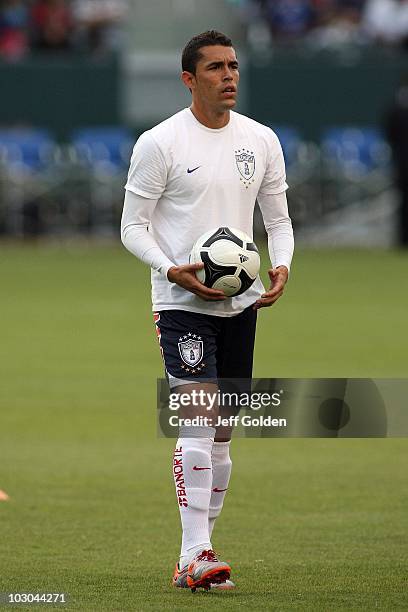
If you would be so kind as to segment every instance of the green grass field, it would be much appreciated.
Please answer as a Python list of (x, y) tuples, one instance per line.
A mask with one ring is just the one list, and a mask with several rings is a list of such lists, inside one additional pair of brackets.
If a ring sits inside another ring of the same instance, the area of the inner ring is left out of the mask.
[[(81, 245), (68, 247), (3, 245), (1, 263), (2, 305), (0, 415), (0, 487), (10, 495), (10, 502), (0, 502), (0, 592), (68, 592), (69, 605), (54, 609), (139, 611), (176, 610), (407, 610), (408, 526), (406, 475), (406, 439), (305, 439), (235, 440), (232, 450), (233, 468), (232, 485), (214, 535), (214, 546), (231, 565), (238, 588), (232, 593), (174, 592), (169, 581), (179, 550), (179, 519), (169, 464), (174, 441), (155, 438), (155, 377), (163, 375), (149, 304), (149, 272), (121, 248)], [(406, 305), (408, 301), (407, 254), (375, 251), (297, 252), (288, 291), (275, 307), (260, 311), (254, 374), (259, 377), (336, 376), (402, 377), (408, 376)]]

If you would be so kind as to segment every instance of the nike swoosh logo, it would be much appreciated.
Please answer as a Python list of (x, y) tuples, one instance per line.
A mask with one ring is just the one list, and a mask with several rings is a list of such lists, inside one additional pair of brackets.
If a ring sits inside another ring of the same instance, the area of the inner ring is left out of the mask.
[(208, 467), (199, 467), (195, 466), (194, 465), (193, 470), (197, 471), (204, 470), (209, 470), (212, 468)]
[(226, 489), (218, 489), (217, 487), (212, 490), (215, 492), (223, 492), (228, 490)]
[(196, 170), (202, 166), (198, 166), (192, 169), (187, 168), (187, 173), (191, 173), (195, 171)]

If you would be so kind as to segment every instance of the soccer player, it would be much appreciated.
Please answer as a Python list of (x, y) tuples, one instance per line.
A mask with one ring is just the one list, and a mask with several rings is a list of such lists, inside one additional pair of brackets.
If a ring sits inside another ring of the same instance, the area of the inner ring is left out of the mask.
[[(285, 193), (287, 188), (282, 150), (277, 137), (272, 130), (232, 110), (236, 103), (239, 79), (238, 60), (230, 39), (218, 31), (208, 31), (191, 38), (182, 52), (182, 81), (192, 94), (192, 104), (141, 135), (134, 148), (127, 180), (121, 230), (122, 240), (127, 249), (151, 267), (153, 311), (167, 378), (173, 392), (217, 392), (217, 379), (227, 378), (251, 379), (257, 310), (270, 306), (282, 295), (287, 280), (293, 252), (293, 235)], [(174, 586), (185, 588), (233, 588), (229, 565), (217, 558), (211, 543), (214, 524), (222, 509), (231, 474), (230, 444), (232, 428), (184, 427), (180, 428), (173, 460), (173, 470), (182, 527), (181, 553), (173, 577)], [(247, 291), (236, 297), (228, 298), (220, 291), (208, 288), (198, 281), (195, 272), (204, 264), (189, 264), (189, 253), (196, 239), (205, 232), (220, 227), (236, 227), (252, 237), (254, 204), (258, 200), (268, 236), (268, 246), (272, 267), (269, 271), (270, 288), (266, 291), (259, 278)], [(193, 416), (191, 404), (180, 411), (179, 417)], [(201, 406), (194, 414), (208, 415), (207, 406)], [(209, 414), (216, 417), (216, 405)]]

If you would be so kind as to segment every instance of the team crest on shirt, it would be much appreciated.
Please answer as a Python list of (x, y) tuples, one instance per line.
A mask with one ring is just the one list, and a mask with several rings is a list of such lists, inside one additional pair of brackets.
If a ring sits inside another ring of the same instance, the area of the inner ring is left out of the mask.
[(244, 149), (235, 150), (235, 157), (236, 163), (240, 176), (240, 181), (248, 188), (250, 183), (254, 182), (253, 178), (255, 171), (255, 156), (252, 150), (242, 148)]
[(189, 333), (179, 338), (178, 347), (181, 358), (185, 366), (181, 365), (185, 371), (194, 373), (201, 370), (204, 366), (204, 364), (199, 365), (203, 358), (203, 342), (200, 335)]

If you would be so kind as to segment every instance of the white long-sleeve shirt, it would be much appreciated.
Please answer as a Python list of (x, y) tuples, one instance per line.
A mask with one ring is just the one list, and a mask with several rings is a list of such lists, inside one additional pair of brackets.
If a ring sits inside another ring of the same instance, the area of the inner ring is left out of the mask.
[[(177, 265), (168, 258), (158, 245), (155, 239), (148, 230), (151, 213), (156, 205), (158, 200), (150, 200), (126, 190), (121, 225), (121, 238), (124, 245), (127, 249), (142, 261), (166, 277), (170, 267)], [(288, 213), (286, 192), (275, 195), (261, 195), (258, 201), (262, 214), (268, 237), (268, 249), (271, 263), (275, 268), (283, 264), (289, 271), (294, 248), (294, 242), (292, 226)]]
[(134, 148), (127, 183), (121, 230), (123, 243), (129, 250), (152, 268), (152, 297), (154, 310), (179, 309), (221, 316), (233, 316), (254, 302), (265, 290), (259, 278), (244, 294), (219, 302), (205, 302), (195, 295), (168, 281), (167, 273), (170, 266), (186, 264), (192, 247), (197, 238), (205, 232), (223, 226), (238, 227), (252, 238), (254, 204), (258, 200), (268, 235), (269, 252), (273, 266), (285, 265), (289, 270), (293, 251), (293, 234), (287, 206), (285, 191), (287, 187), (282, 151), (276, 135), (268, 128), (244, 116), (231, 112), (229, 123), (224, 128), (210, 129), (199, 123), (189, 109), (185, 109), (141, 136)]

